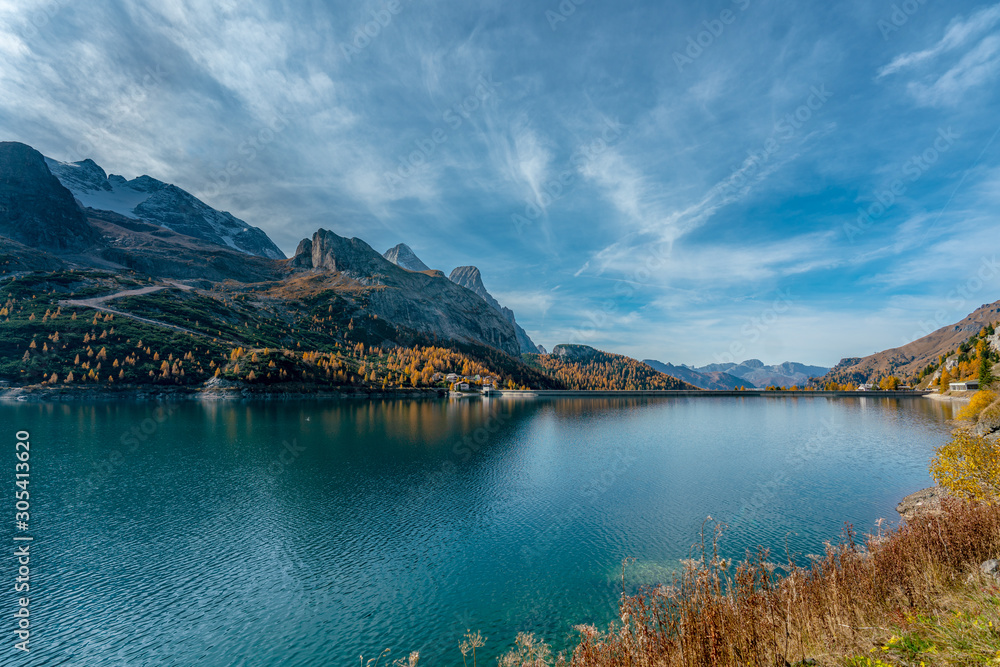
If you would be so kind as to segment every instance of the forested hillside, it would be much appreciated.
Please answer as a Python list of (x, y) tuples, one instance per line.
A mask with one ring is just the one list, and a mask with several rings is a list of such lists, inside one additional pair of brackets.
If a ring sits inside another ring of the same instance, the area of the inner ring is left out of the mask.
[(604, 352), (583, 345), (559, 345), (549, 355), (529, 354), (522, 355), (529, 365), (552, 378), (568, 389), (582, 390), (697, 390), (695, 386), (659, 372), (642, 362), (625, 356)]

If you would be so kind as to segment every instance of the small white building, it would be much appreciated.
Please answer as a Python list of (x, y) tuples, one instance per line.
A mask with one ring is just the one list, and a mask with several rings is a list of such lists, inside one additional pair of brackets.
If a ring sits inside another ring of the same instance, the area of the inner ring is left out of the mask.
[(875, 385), (872, 383), (864, 383), (866, 384), (862, 384), (857, 387), (857, 391), (871, 391), (873, 390)]
[(469, 383), (467, 383), (463, 382), (463, 383), (458, 384), (458, 389), (463, 391), (467, 391), (470, 387)]
[(979, 380), (966, 380), (968, 381), (952, 382), (949, 385), (949, 389), (953, 391), (958, 391), (979, 390)]
[(444, 378), (449, 382), (453, 382), (457, 381), (459, 377), (458, 375), (454, 373), (450, 373)]

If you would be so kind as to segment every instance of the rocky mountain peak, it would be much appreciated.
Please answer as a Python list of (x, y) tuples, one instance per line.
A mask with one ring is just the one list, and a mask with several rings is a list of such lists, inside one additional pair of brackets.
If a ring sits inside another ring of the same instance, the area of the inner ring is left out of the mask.
[(498, 311), (502, 309), (501, 305), (496, 300), (486, 289), (482, 279), (480, 270), (474, 266), (462, 266), (454, 269), (449, 276), (450, 280), (472, 291), (477, 294), (485, 300)]
[(387, 260), (400, 267), (411, 271), (427, 271), (431, 269), (423, 262), (420, 259), (408, 245), (401, 243), (386, 251), (383, 255)]
[(462, 266), (454, 269), (449, 277), (451, 281), (462, 286), (480, 296), (489, 305), (500, 313), (515, 327), (522, 352), (527, 353), (538, 353), (538, 348), (523, 329), (516, 322), (514, 312), (508, 308), (503, 307), (488, 291), (483, 283), (480, 270), (474, 266)]
[(291, 263), (295, 266), (301, 268), (319, 269), (344, 273), (356, 278), (365, 279), (385, 272), (388, 266), (395, 267), (361, 239), (342, 237), (331, 231), (320, 228), (311, 239), (305, 239), (300, 242)]

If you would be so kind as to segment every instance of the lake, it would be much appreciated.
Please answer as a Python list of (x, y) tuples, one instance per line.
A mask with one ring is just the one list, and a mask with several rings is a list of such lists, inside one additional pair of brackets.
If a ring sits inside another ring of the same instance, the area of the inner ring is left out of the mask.
[[(875, 530), (877, 519), (898, 520), (894, 507), (903, 496), (931, 484), (926, 466), (934, 448), (947, 441), (951, 406), (921, 398), (705, 398), (414, 401), (117, 403), (88, 405), (4, 404), (0, 410), (11, 455), (17, 429), (31, 432), (31, 652), (28, 661), (10, 646), (0, 652), (0, 665), (355, 665), (389, 647), (394, 659), (419, 649), (422, 665), (462, 664), (457, 645), (467, 627), (489, 637), (478, 664), (487, 664), (522, 631), (536, 632), (558, 648), (570, 647), (575, 623), (606, 624), (616, 616), (623, 557), (636, 558), (625, 574), (628, 590), (668, 580), (699, 540), (706, 517), (729, 524), (721, 544), (725, 554), (738, 556), (760, 544), (771, 548), (775, 561), (819, 552), (851, 522), (861, 534)], [(2, 600), (11, 645), (16, 596), (10, 591)], [(0, 574), (14, 581), (16, 562), (9, 556)], [(7, 473), (14, 482), (13, 455)]]

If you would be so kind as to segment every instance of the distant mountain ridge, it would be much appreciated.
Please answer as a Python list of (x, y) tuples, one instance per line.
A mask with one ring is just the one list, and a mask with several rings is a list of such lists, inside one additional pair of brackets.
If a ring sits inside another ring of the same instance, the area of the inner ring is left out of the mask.
[(119, 175), (109, 175), (91, 159), (69, 164), (45, 157), (45, 161), (50, 171), (73, 195), (83, 206), (96, 210), (113, 212), (123, 216), (156, 224), (181, 234), (213, 243), (252, 255), (273, 259), (285, 259), (285, 255), (263, 231), (225, 212), (218, 211), (182, 189), (145, 175), (129, 180)]
[(746, 381), (759, 388), (770, 386), (802, 386), (808, 383), (811, 378), (818, 378), (829, 372), (829, 368), (817, 366), (812, 366), (794, 362), (785, 362), (781, 364), (768, 366), (758, 359), (751, 359), (739, 363), (725, 363), (711, 364), (698, 368), (692, 369), (700, 373), (709, 373), (722, 372)]
[(754, 384), (749, 381), (721, 371), (699, 372), (685, 366), (678, 366), (649, 359), (642, 361), (655, 370), (670, 376), (689, 383), (699, 388), (709, 390), (733, 390), (741, 387), (756, 388)]

